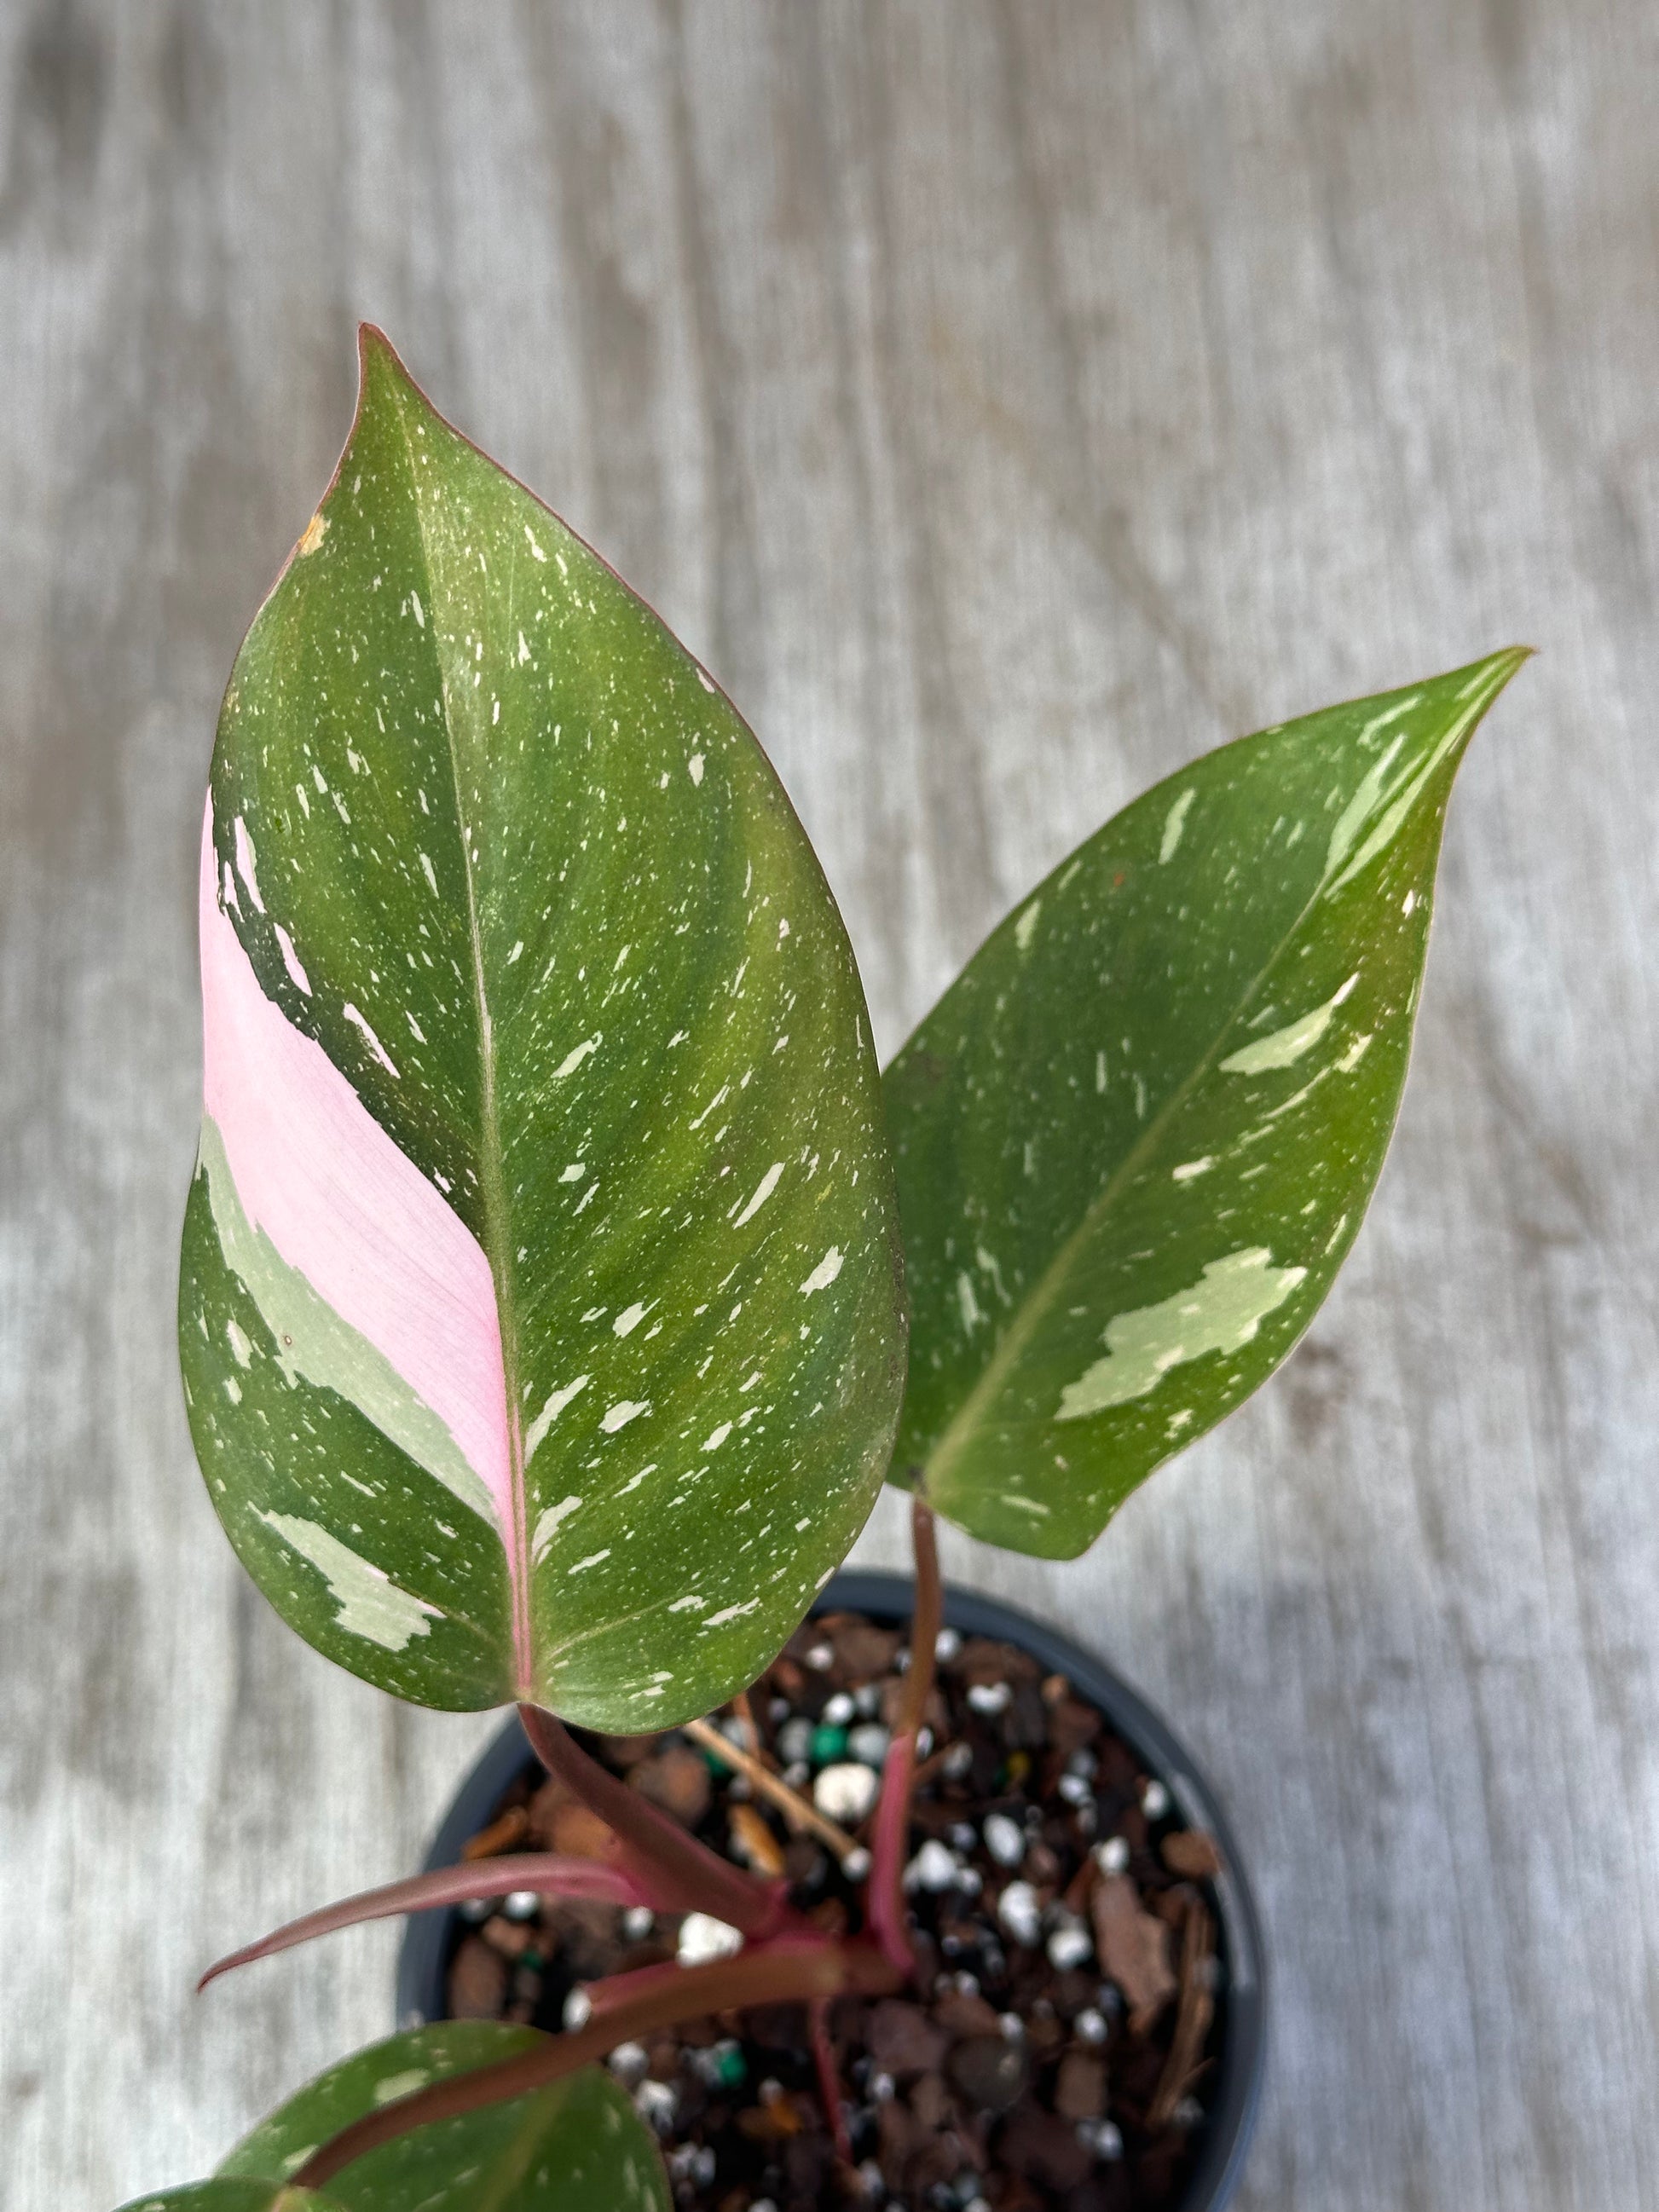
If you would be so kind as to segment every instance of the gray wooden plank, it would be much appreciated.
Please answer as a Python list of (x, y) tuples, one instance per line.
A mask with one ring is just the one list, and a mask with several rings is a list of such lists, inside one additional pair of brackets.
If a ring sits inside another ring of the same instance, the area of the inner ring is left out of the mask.
[[(309, 509), (349, 414), (353, 316), (382, 320), (444, 406), (605, 550), (728, 683), (776, 758), (847, 908), (884, 1047), (895, 1045), (988, 925), (1079, 834), (1146, 781), (1233, 732), (1523, 638), (1543, 647), (1474, 752), (1455, 808), (1419, 1051), (1395, 1159), (1345, 1282), (1284, 1376), (1136, 1500), (1088, 1559), (1059, 1569), (948, 1543), (951, 1570), (1072, 1624), (1161, 1701), (1216, 1772), (1249, 1848), (1272, 1929), (1276, 2044), (1248, 2205), (1617, 2212), (1659, 2202), (1650, 2063), (1659, 2022), (1659, 1500), (1655, 1498), (1655, 781), (1658, 146), (1647, 116), (1659, 21), (1639, 0), (1489, 0), (1485, 9), (973, 0), (561, 0), (40, 3), (0, 7), (0, 1632), (4, 1651), (0, 2112), (20, 2204), (101, 2203), (204, 2167), (266, 2102), (388, 2020), (389, 1934), (355, 1936), (191, 2000), (189, 1977), (216, 1948), (292, 1908), (405, 1868), (485, 1723), (395, 1711), (301, 1649), (241, 1583), (191, 1468), (170, 1349), (176, 1222), (191, 1155), (198, 1073), (190, 866), (215, 706), (242, 624)], [(881, 1509), (860, 1556), (899, 1557), (899, 1516)]]

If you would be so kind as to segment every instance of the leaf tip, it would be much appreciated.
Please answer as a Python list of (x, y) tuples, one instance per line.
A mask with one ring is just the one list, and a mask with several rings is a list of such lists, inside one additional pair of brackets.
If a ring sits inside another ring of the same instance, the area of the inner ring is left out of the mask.
[(386, 334), (378, 325), (368, 320), (361, 320), (357, 326), (357, 349), (360, 374), (366, 375), (372, 366), (387, 366), (406, 375), (401, 359)]
[(389, 395), (406, 395), (416, 400), (424, 412), (434, 413), (431, 404), (385, 331), (374, 323), (362, 320), (356, 328), (359, 380), (357, 414), (361, 417), (372, 396), (378, 392)]
[(1536, 649), (1529, 645), (1514, 645), (1493, 652), (1463, 672), (1466, 693), (1480, 690), (1482, 693), (1482, 710), (1492, 703)]

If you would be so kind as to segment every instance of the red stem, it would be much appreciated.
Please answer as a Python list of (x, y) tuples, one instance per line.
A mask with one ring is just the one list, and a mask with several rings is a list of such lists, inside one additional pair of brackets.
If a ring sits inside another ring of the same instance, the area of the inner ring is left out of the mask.
[(318, 2189), (357, 2158), (415, 2128), (537, 2090), (603, 2057), (624, 2041), (639, 2039), (685, 2019), (754, 2004), (825, 1999), (847, 1991), (869, 1995), (888, 1994), (902, 1984), (890, 1964), (875, 1948), (857, 1942), (842, 1945), (787, 1939), (755, 1952), (679, 1972), (672, 1980), (574, 2031), (547, 2038), (516, 2057), (447, 2079), (362, 2117), (326, 2142), (292, 2178), (291, 2186)]
[(657, 1902), (629, 1870), (598, 1861), (543, 1853), (515, 1855), (437, 1869), (349, 1897), (287, 1923), (258, 1941), (213, 1963), (198, 1983), (198, 1992), (222, 1973), (324, 1935), (373, 1919), (520, 1892), (582, 1898), (624, 1905)]
[(527, 1737), (544, 1766), (612, 1829), (620, 1844), (619, 1860), (659, 1909), (668, 1911), (702, 1911), (739, 1929), (748, 1940), (762, 1940), (779, 1931), (787, 1916), (787, 1884), (758, 1881), (717, 1854), (580, 1749), (559, 1720), (540, 1708), (522, 1704), (518, 1711)]
[(912, 1499), (912, 1529), (915, 1572), (915, 1593), (911, 1635), (911, 1662), (897, 1726), (886, 1753), (881, 1795), (873, 1826), (868, 1894), (868, 1923), (890, 1963), (908, 1978), (915, 1965), (902, 1892), (917, 1741), (934, 1680), (935, 1647), (943, 1617), (943, 1596), (932, 1510), (918, 1493)]
[(811, 2001), (808, 2008), (813, 2053), (821, 2102), (831, 2130), (838, 2155), (848, 2166), (853, 2163), (853, 2149), (840, 2091), (838, 2071), (828, 2031), (829, 2000), (821, 1998)]

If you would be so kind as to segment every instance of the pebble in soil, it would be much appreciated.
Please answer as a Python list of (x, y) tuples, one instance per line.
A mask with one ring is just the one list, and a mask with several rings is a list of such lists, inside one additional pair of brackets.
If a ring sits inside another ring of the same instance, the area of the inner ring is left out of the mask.
[[(695, 2021), (612, 2053), (610, 2066), (661, 2138), (678, 2204), (693, 2212), (1173, 2212), (1212, 2088), (1220, 1975), (1211, 1882), (1221, 1868), (1212, 1838), (1180, 1827), (1168, 1795), (1087, 1701), (1012, 1645), (945, 1631), (927, 1721), (933, 1743), (918, 1771), (905, 1883), (919, 1955), (919, 1986), (895, 1998), (838, 2001), (830, 2021), (854, 2160), (841, 2162), (819, 2102), (803, 2007), (787, 2004)], [(750, 1705), (764, 1759), (866, 1843), (877, 1766), (898, 1710), (908, 1655), (902, 1635), (853, 1613), (809, 1621), (751, 1691)], [(585, 1982), (674, 1958), (719, 1955), (718, 1929), (635, 1910), (516, 1896), (466, 1916), (448, 1968), (451, 2013), (569, 2026), (586, 2014)], [(586, 1740), (614, 1771), (717, 1849), (788, 1879), (795, 1907), (827, 1931), (860, 1926), (861, 1895), (830, 1851), (800, 1834), (721, 1764), (674, 1734)], [(531, 1769), (495, 1808), (485, 1847), (592, 1850), (602, 1831), (562, 1786)]]

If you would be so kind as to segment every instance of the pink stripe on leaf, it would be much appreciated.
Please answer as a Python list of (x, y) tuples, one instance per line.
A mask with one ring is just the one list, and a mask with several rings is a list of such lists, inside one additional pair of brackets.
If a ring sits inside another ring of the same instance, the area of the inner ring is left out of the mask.
[[(210, 806), (203, 835), (198, 908), (204, 1002), (205, 1109), (219, 1130), (242, 1208), (292, 1268), (384, 1358), (447, 1428), (493, 1499), (515, 1583), (514, 1620), (521, 1622), (514, 1507), (514, 1457), (509, 1431), (499, 1315), (492, 1273), (483, 1249), (422, 1171), (386, 1134), (320, 1046), (293, 1026), (264, 992), (219, 898)], [(239, 844), (248, 845), (244, 879), (252, 882), (253, 850), (239, 817)]]

